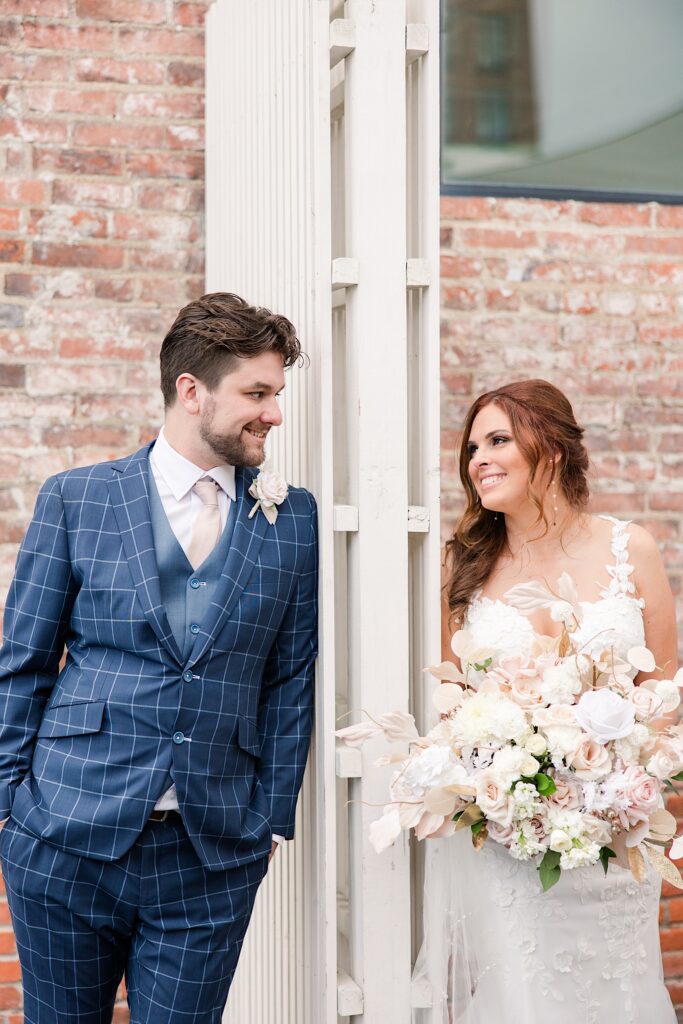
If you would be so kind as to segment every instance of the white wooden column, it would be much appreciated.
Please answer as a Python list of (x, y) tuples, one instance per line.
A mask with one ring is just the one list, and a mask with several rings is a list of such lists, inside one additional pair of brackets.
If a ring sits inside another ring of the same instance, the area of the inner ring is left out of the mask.
[[(290, 483), (311, 488), (319, 502), (322, 591), (329, 589), (332, 570), (332, 466), (322, 455), (332, 444), (330, 356), (331, 333), (329, 99), (329, 0), (217, 0), (208, 12), (206, 34), (207, 58), (207, 251), (206, 290), (234, 291), (256, 305), (264, 305), (291, 318), (311, 362), (308, 368), (287, 370), (283, 427), (272, 433), (271, 458)], [(336, 910), (334, 786), (334, 604), (321, 601), (321, 655), (318, 661), (315, 740), (298, 808), (295, 840), (279, 849), (259, 894), (225, 1014), (228, 1024), (319, 1024), (336, 1018)]]
[[(346, 17), (355, 24), (355, 50), (346, 58), (344, 107), (346, 254), (358, 262), (358, 285), (346, 291), (347, 403), (356, 420), (353, 450), (349, 454), (349, 499), (359, 510), (359, 530), (350, 537), (348, 554), (350, 595), (348, 705), (360, 721), (360, 708), (374, 714), (391, 708), (409, 709), (408, 474), (406, 267), (406, 157), (405, 0), (347, 0)], [(371, 769), (382, 744), (363, 749), (363, 775), (349, 787), (350, 897), (350, 975), (363, 991), (363, 1021), (407, 1024), (410, 1020), (411, 916), (409, 843), (403, 839), (380, 857), (367, 842), (370, 823), (378, 817), (377, 805), (386, 799), (386, 773)]]
[(321, 652), (317, 676), (316, 730), (293, 843), (279, 851), (259, 896), (226, 1012), (227, 1024), (339, 1024), (352, 1018), (372, 1024), (408, 1024), (416, 997), (423, 1006), (430, 993), (411, 993), (411, 970), (421, 930), (422, 853), (405, 839), (379, 857), (368, 844), (368, 828), (386, 794), (387, 776), (372, 767), (375, 751), (335, 751), (333, 734), (337, 716), (409, 707), (423, 723), (428, 717), (421, 667), (438, 657), (439, 617), (438, 424), (438, 0), (216, 0), (207, 19), (207, 290), (230, 290), (291, 317), (311, 358), (310, 368), (288, 372), (283, 426), (275, 440), (271, 456), (292, 483), (308, 485), (318, 498), (321, 530)]

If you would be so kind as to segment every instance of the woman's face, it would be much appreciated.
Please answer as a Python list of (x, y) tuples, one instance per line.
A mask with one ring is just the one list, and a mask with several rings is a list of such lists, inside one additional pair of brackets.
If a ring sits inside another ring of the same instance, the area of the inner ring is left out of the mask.
[(506, 513), (513, 512), (528, 502), (528, 485), (530, 466), (514, 439), (509, 418), (501, 408), (494, 404), (489, 404), (480, 410), (473, 423), (468, 443), (469, 465), (469, 474), (483, 507), (491, 511)]

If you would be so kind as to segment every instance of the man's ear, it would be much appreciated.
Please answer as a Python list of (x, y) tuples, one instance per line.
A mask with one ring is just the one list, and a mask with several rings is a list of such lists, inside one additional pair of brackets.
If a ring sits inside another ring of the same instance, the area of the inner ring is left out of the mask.
[(198, 385), (201, 387), (201, 383), (194, 375), (187, 373), (183, 373), (176, 379), (176, 387), (177, 399), (182, 408), (190, 415), (197, 415), (199, 412), (199, 399), (197, 391)]

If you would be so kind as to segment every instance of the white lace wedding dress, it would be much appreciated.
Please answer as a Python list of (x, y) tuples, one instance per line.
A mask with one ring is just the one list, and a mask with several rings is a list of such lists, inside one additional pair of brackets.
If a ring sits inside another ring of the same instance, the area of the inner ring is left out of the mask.
[[(644, 884), (638, 885), (629, 872), (611, 864), (606, 878), (599, 866), (565, 871), (554, 888), (543, 894), (535, 865), (514, 860), (502, 847), (490, 841), (477, 853), (466, 830), (448, 839), (429, 841), (426, 852), (425, 939), (415, 970), (414, 993), (432, 1008), (413, 1011), (413, 1024), (671, 1024), (677, 1020), (663, 980), (658, 928), (660, 878), (651, 870)], [(582, 602), (584, 616), (579, 637), (586, 645), (601, 650), (612, 645), (619, 654), (644, 642), (642, 602), (636, 597), (628, 557), (628, 524), (612, 520), (613, 564), (606, 567), (611, 581), (598, 602)], [(528, 655), (533, 628), (521, 612), (501, 601), (476, 597), (469, 608), (468, 627), (477, 643), (500, 652)]]

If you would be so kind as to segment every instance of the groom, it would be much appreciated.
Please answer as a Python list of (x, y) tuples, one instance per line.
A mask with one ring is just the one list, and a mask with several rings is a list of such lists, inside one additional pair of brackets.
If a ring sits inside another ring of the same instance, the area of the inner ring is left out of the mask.
[(295, 808), (309, 746), (316, 639), (317, 542), (315, 501), (305, 489), (289, 488), (273, 473), (257, 475), (268, 431), (283, 421), (278, 402), (286, 369), (302, 356), (291, 322), (224, 292), (194, 301), (180, 311), (161, 348), (161, 380), (166, 420), (157, 440), (128, 458), (58, 474), (43, 486), (19, 556), (7, 603), (4, 644), (0, 652), (0, 819), (8, 818), (0, 834), (0, 858), (20, 957), (27, 1024), (108, 1024), (118, 985), (124, 973), (133, 1024), (216, 1024), (220, 1021), (257, 891), (278, 841), (293, 837)]

